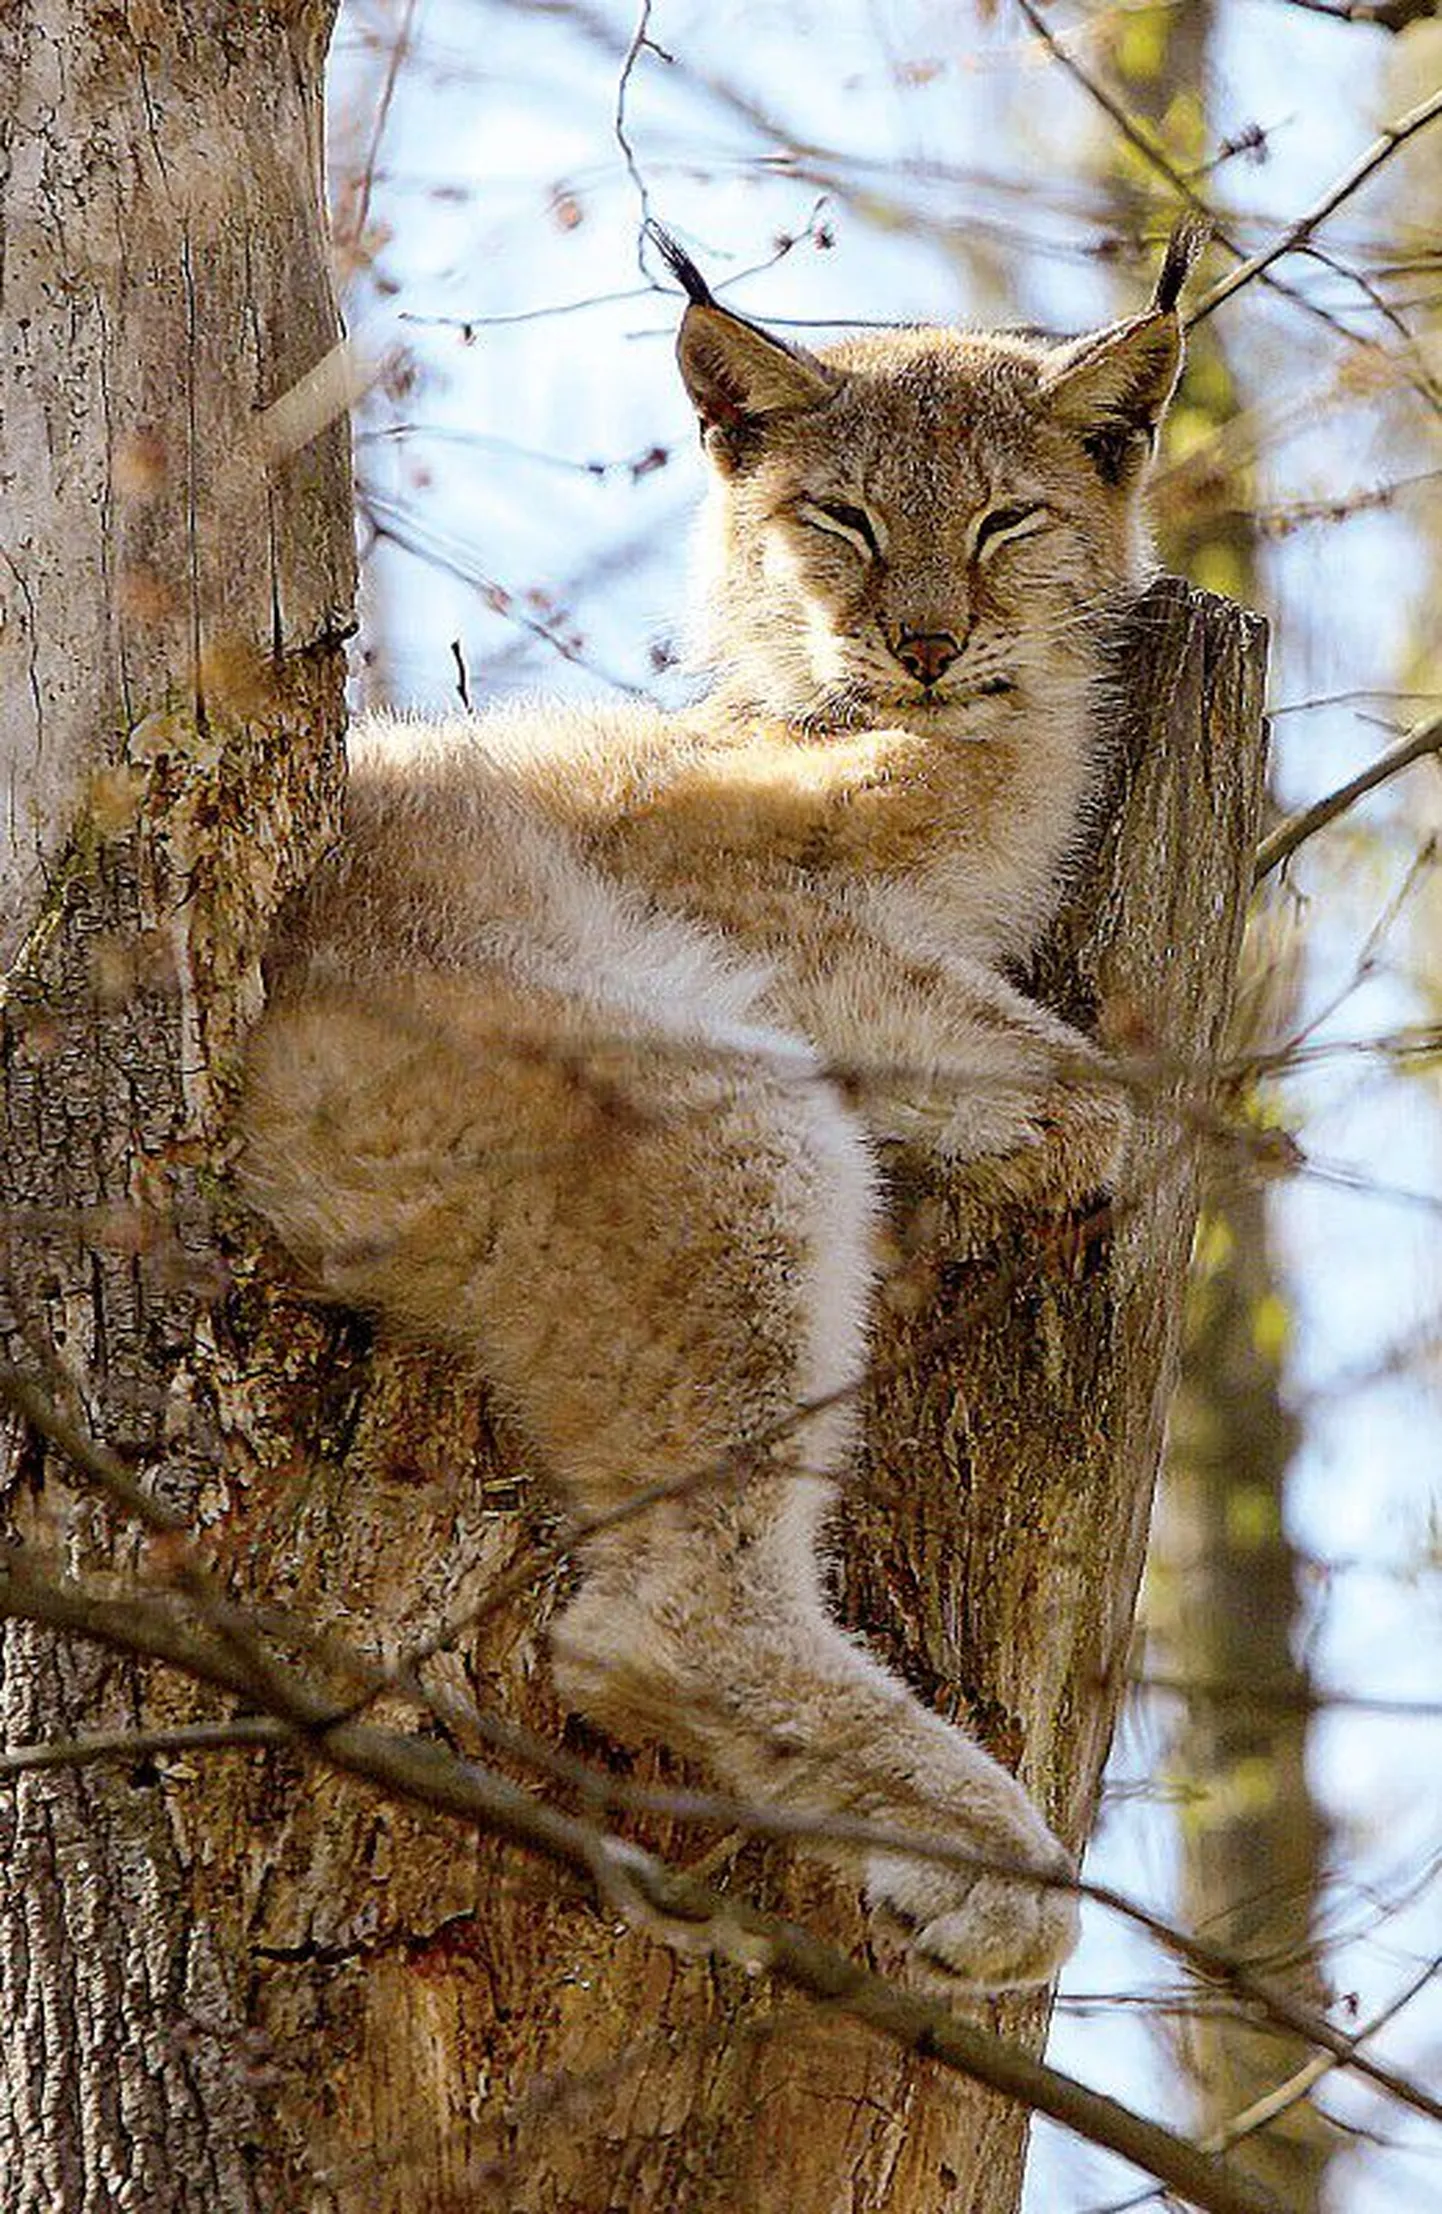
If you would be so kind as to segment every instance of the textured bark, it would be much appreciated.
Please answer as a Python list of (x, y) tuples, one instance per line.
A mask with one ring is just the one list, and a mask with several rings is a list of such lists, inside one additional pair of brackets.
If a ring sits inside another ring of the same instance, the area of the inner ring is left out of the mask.
[[(207, 1473), (220, 1441), (204, 1386), (205, 1311), (217, 1282), (207, 1162), (236, 1039), (258, 1000), (258, 954), (274, 903), (328, 832), (337, 793), (344, 666), (336, 629), (352, 593), (345, 440), (335, 425), (268, 470), (257, 418), (335, 345), (319, 200), (319, 72), (330, 10), (224, 0), (17, 0), (0, 11), (0, 723), (5, 746), (0, 898), (12, 962), (3, 1031), (5, 1268), (0, 1317), (7, 1352), (204, 1521), (219, 1503)], [(197, 1918), (186, 1869), (202, 1846), (149, 1772), (95, 1772), (0, 1788), (0, 2201), (8, 2214), (256, 2205), (248, 2157), (260, 2089), (246, 2040), (247, 1964)], [(136, 1715), (142, 1692), (130, 1670), (12, 1623), (0, 1642), (0, 1740), (25, 1743)], [(129, 1535), (51, 1480), (42, 1452), (22, 1434), (7, 1457), (13, 1524), (81, 1569), (119, 1568), (135, 1556)]]
[[(532, 1552), (548, 1510), (524, 1451), (453, 1369), (302, 1304), (217, 1198), (215, 1136), (268, 914), (331, 825), (349, 525), (338, 440), (329, 432), (267, 476), (254, 459), (253, 419), (332, 344), (315, 200), (314, 97), (325, 11), (133, 1), (127, 12), (34, 0), (0, 31), (7, 131), (4, 464), (24, 504), (5, 544), (21, 653), (9, 653), (14, 907), (27, 918), (5, 1020), (10, 1347), (194, 1521), (236, 1594), (283, 1602), (374, 1653), (404, 1648)], [(684, 1963), (490, 1844), (269, 1749), (40, 1776), (0, 1789), (0, 2156), (5, 2214), (109, 2209), (651, 2210), (1012, 2209), (1025, 2117), (734, 1969)], [(841, 1519), (848, 1607), (931, 1699), (969, 1704), (989, 1745), (1022, 1767), (1071, 1839), (1086, 1830), (1116, 1703), (1173, 1360), (1194, 1198), (1189, 1150), (1164, 1112), (1149, 1118), (1114, 1240), (1076, 1282), (1025, 1224), (997, 1251), (966, 1255), (945, 1192), (910, 1178), (897, 1206), (948, 1257), (884, 1331), (869, 1454)], [(1041, 977), (1068, 1013), (1102, 1001), (1177, 1056), (1206, 1058), (1224, 1022), (1254, 831), (1260, 745), (1260, 625), (1165, 582), (1133, 618), (1124, 658), (1127, 742), (1098, 853)], [(8, 1743), (211, 1710), (198, 1694), (11, 1623), (3, 1647), (0, 1716)], [(9, 1464), (15, 1532), (102, 1582), (168, 1567), (23, 1434)], [(561, 1574), (538, 1553), (529, 1587), (433, 1664), (438, 1677), (559, 1734), (543, 1661), (543, 1628)], [(647, 1840), (859, 1947), (863, 1925), (845, 1888), (775, 1850), (656, 1820)], [(585, 1744), (634, 1775), (670, 1774), (664, 1759)], [(985, 2010), (1034, 2034), (1042, 2007)]]
[[(1110, 1241), (1080, 1283), (1048, 1266), (1033, 1223), (989, 1254), (942, 1268), (938, 1302), (908, 1325), (923, 1333), (948, 1306), (986, 1308), (947, 1361), (924, 1363), (882, 1402), (870, 1436), (874, 1491), (852, 1552), (858, 1619), (886, 1625), (887, 1648), (927, 1696), (944, 1706), (961, 1695), (992, 1751), (1018, 1767), (1069, 1844), (1087, 1837), (1123, 1682), (1157, 1463), (1176, 1370), (1179, 1320), (1196, 1204), (1194, 1151), (1156, 1083)], [(1223, 602), (1163, 579), (1135, 611), (1124, 642), (1119, 689), (1127, 747), (1102, 842), (1033, 980), (1039, 994), (1078, 1023), (1100, 1007), (1104, 1030), (1195, 1071), (1220, 1049), (1247, 890), (1234, 871), (1254, 839), (1262, 766), (1263, 625)], [(951, 2100), (949, 2151), (932, 2166), (908, 2147), (894, 2204), (1004, 2214), (1017, 2204), (1025, 2151), (1024, 2118), (979, 2090)], [(1011, 2001), (995, 2009), (1001, 2027), (1040, 2038), (1047, 2011), (1039, 2001)], [(957, 2177), (950, 2200), (938, 2187), (942, 2165)]]

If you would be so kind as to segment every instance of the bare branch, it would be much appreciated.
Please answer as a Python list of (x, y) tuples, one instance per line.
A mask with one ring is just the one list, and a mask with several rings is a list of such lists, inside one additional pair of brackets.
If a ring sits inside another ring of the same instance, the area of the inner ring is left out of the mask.
[(1298, 247), (1403, 145), (1442, 114), (1442, 90), (1437, 91), (1394, 123), (1385, 127), (1369, 148), (1306, 213), (1261, 254), (1251, 257), (1209, 289), (1185, 319), (1189, 328), (1194, 327), (1243, 286), (1270, 268), (1272, 264)]
[(360, 253), (366, 228), (380, 150), (388, 123), (399, 73), (410, 46), (417, 0), (405, 0), (403, 18), (392, 44), (359, 183), (353, 217), (344, 244), (353, 253)]
[(1381, 1697), (1328, 1690), (1309, 1683), (1304, 1685), (1233, 1683), (1140, 1671), (1132, 1673), (1127, 1680), (1139, 1689), (1176, 1699), (1275, 1711), (1325, 1712), (1339, 1709), (1403, 1719), (1442, 1719), (1442, 1702)]
[(1264, 839), (1257, 852), (1253, 881), (1254, 889), (1316, 832), (1332, 822), (1358, 800), (1419, 759), (1442, 752), (1442, 713), (1435, 714), (1416, 726), (1366, 768), (1328, 796), (1291, 815)]
[(1435, 691), (1402, 690), (1369, 686), (1316, 695), (1269, 708), (1269, 718), (1274, 723), (1283, 716), (1316, 712), (1331, 706), (1381, 700), (1434, 702), (1439, 696)]
[[(1345, 2064), (1340, 2055), (1314, 2056), (1286, 2080), (1259, 2098), (1206, 2140), (1207, 2149), (1216, 2152), (1227, 2150), (1269, 2124), (1309, 2095), (1316, 2083)], [(1354, 2050), (1393, 2021), (1442, 1970), (1442, 1961), (1434, 1960), (1427, 1963), (1396, 1996), (1374, 2014), (1350, 2038)]]
[[(1228, 2150), (1266, 2127), (1310, 2097), (1317, 2084), (1346, 2064), (1340, 2056), (1314, 2055), (1282, 2082), (1256, 2098), (1245, 2109), (1203, 2139), (1204, 2148), (1213, 2152)], [(1353, 2034), (1350, 2040), (1354, 2050), (1389, 2024), (1442, 1971), (1442, 1960), (1428, 1962), (1402, 1990)], [(1124, 2200), (1110, 2202), (1107, 2207), (1095, 2209), (1093, 2214), (1136, 2214), (1136, 2210), (1153, 2202), (1158, 2194), (1150, 2188)]]
[(1436, 14), (1436, 0), (1284, 0), (1288, 4), (1344, 23), (1355, 23), (1397, 34), (1414, 22), (1431, 19)]
[(430, 565), (452, 575), (478, 593), (492, 613), (552, 648), (563, 660), (585, 668), (614, 689), (635, 697), (645, 697), (643, 688), (589, 657), (569, 635), (519, 606), (516, 596), (491, 577), (478, 570), (461, 548), (451, 549), (400, 505), (390, 502), (370, 488), (360, 487), (357, 496), (358, 509), (376, 539), (392, 543)]
[(9, 1365), (0, 1364), (0, 1400), (7, 1401), (30, 1427), (54, 1445), (83, 1473), (91, 1478), (114, 1503), (153, 1533), (188, 1537), (191, 1528), (184, 1518), (140, 1486), (118, 1457), (71, 1421), (31, 1379)]
[[(500, 1834), (566, 1859), (496, 1815), (457, 1801), (454, 1790), (417, 1790), (411, 1762), (383, 1751), (423, 1743), (426, 1754), (488, 1778), (491, 1773), (425, 1742), (362, 1724), (357, 1718), (369, 1700), (339, 1708), (331, 1697), (261, 1647), (265, 1627), (305, 1639), (311, 1660), (323, 1658), (365, 1684), (381, 1683), (426, 1707), (452, 1728), (473, 1729), (487, 1742), (580, 1789), (593, 1808), (660, 1813), (685, 1821), (717, 1822), (771, 1838), (823, 1834), (837, 1842), (894, 1847), (894, 1833), (861, 1820), (829, 1819), (823, 1823), (776, 1808), (754, 1807), (712, 1794), (654, 1791), (586, 1770), (583, 1764), (499, 1716), (484, 1715), (474, 1702), (434, 1690), (279, 1615), (275, 1624), (219, 1602), (207, 1637), (182, 1620), (173, 1606), (138, 1591), (118, 1600), (36, 1572), (21, 1547), (0, 1568), (0, 1613), (46, 1622), (139, 1657), (161, 1661), (196, 1679), (267, 1708), (283, 1730), (317, 1756), (448, 1814), (470, 1812)], [(1195, 1972), (1355, 2070), (1402, 2103), (1442, 2121), (1442, 2100), (1356, 2051), (1356, 2039), (1230, 1954), (1179, 1929), (1151, 1910), (1109, 1886), (1080, 1883), (1077, 1892), (1128, 1920)], [(935, 1838), (907, 1835), (906, 1848), (948, 1864), (985, 1867), (1045, 1884), (1052, 1880)], [(103, 1738), (91, 1758), (118, 1757), (124, 1746)], [(64, 1765), (78, 1765), (83, 1741), (73, 1741)], [(354, 1740), (369, 1749), (361, 1760), (348, 1750)], [(602, 1880), (593, 1861), (580, 1872)], [(518, 1789), (499, 1777), (505, 1794)]]
[[(1150, 167), (1163, 176), (1192, 211), (1214, 223), (1210, 209), (1180, 171), (1169, 160), (1150, 133), (1137, 123), (1122, 102), (1099, 80), (1086, 71), (1047, 24), (1032, 0), (1017, 0), (1023, 17), (1060, 67), (1102, 109), (1122, 137)], [(1236, 251), (1223, 231), (1214, 228), (1214, 234), (1223, 246)]]
[(469, 714), (474, 710), (470, 693), (468, 674), (462, 642), (458, 637), (450, 642), (450, 649), (457, 669), (457, 693), (464, 711)]
[[(1161, 175), (1187, 206), (1210, 221), (1216, 242), (1239, 261), (1239, 266), (1183, 319), (1189, 329), (1252, 276), (1354, 346), (1375, 354), (1383, 352), (1376, 342), (1357, 333), (1321, 306), (1269, 274), (1270, 266), (1311, 230), (1363, 179), (1350, 173), (1335, 197), (1317, 207), (1266, 254), (1248, 259), (1188, 180), (1146, 130), (1137, 124), (1120, 100), (1078, 63), (1047, 24), (1032, 0), (1017, 0), (1021, 13), (1055, 60), (1109, 118), (1122, 137), (1157, 174)], [(1442, 396), (1410, 341), (1414, 364), (1406, 373), (1411, 387), (1437, 412), (1442, 414)], [(1393, 151), (1393, 140), (1385, 134), (1370, 151), (1372, 168)], [(1415, 109), (1395, 130), (1409, 135), (1431, 116)], [(1442, 96), (1423, 106), (1435, 113)]]
[(613, 131), (638, 199), (640, 222), (637, 244), (637, 260), (643, 276), (647, 275), (644, 255), (651, 222), (649, 191), (639, 166), (628, 131), (627, 104), (633, 74), (642, 51), (654, 52), (661, 60), (669, 62), (673, 57), (648, 36), (653, 0), (641, 0), (638, 17), (619, 74), (613, 123)]
[(0, 1781), (26, 1774), (86, 1766), (101, 1761), (139, 1762), (156, 1757), (235, 1748), (250, 1748), (292, 1742), (294, 1734), (283, 1722), (269, 1716), (240, 1716), (231, 1720), (181, 1725), (167, 1729), (97, 1732), (78, 1737), (0, 1751)]
[(1239, 1998), (1262, 2007), (1270, 2020), (1334, 2055), (1406, 2105), (1436, 2121), (1442, 2121), (1442, 2101), (1418, 2084), (1355, 2052), (1355, 2038), (1337, 2029), (1289, 1992), (1206, 1941), (1178, 1930), (1106, 1885), (1088, 1885), (1087, 1895), (1098, 1903), (1111, 1907), (1154, 1936), (1157, 1942), (1207, 1980), (1221, 1984)]
[[(809, 1933), (682, 1876), (627, 1841), (544, 1804), (507, 1778), (430, 1741), (356, 1722), (327, 1725), (323, 1697), (297, 1676), (277, 1671), (269, 1690), (284, 1703), (292, 1736), (311, 1755), (403, 1799), (484, 1829), (591, 1882), (610, 1907), (677, 1941), (701, 1942), (828, 2004), (904, 2047), (1022, 2102), (1132, 2162), (1209, 2214), (1280, 2214), (1272, 2196), (1175, 2135), (950, 2013), (941, 2003), (919, 1998), (866, 1971)], [(152, 1603), (100, 1598), (75, 1585), (36, 1578), (13, 1553), (0, 1568), (0, 1610), (129, 1652), (169, 1662), (232, 1691), (238, 1687), (236, 1665)]]

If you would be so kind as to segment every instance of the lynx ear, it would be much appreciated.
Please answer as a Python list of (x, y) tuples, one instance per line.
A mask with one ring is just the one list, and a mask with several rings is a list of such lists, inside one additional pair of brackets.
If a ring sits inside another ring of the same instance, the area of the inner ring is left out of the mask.
[(1118, 485), (1137, 472), (1155, 444), (1157, 429), (1176, 386), (1185, 352), (1178, 304), (1182, 289), (1211, 232), (1205, 220), (1188, 214), (1173, 228), (1146, 313), (1078, 340), (1060, 351), (1043, 372), (1042, 390), (1056, 416), (1074, 426), (1106, 482)]
[(684, 382), (704, 429), (755, 430), (768, 415), (818, 406), (834, 395), (841, 380), (809, 355), (790, 349), (755, 326), (714, 305), (690, 305), (685, 313), (678, 339), (678, 358)]
[(804, 351), (792, 348), (717, 304), (696, 266), (672, 239), (653, 223), (650, 236), (687, 293), (689, 303), (678, 335), (677, 360), (709, 451), (721, 465), (736, 467), (772, 415), (805, 410), (825, 403), (839, 387), (840, 377)]
[(1144, 315), (1078, 341), (1055, 356), (1042, 375), (1042, 392), (1054, 417), (1074, 427), (1106, 482), (1119, 485), (1141, 467), (1155, 443), (1157, 428), (1177, 382), (1183, 357), (1182, 327), (1175, 309), (1153, 309)]

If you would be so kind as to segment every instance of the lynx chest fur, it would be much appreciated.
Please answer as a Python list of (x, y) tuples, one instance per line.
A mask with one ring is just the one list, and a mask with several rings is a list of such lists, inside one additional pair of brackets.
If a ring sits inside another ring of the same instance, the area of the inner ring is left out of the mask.
[[(271, 1004), (251, 1058), (244, 1169), (255, 1200), (314, 1284), (458, 1350), (522, 1425), (583, 1519), (659, 1484), (667, 1495), (645, 1513), (590, 1536), (582, 1583), (553, 1637), (565, 1697), (622, 1735), (651, 1732), (702, 1758), (733, 1793), (798, 1809), (818, 1825), (815, 1848), (859, 1873), (934, 1971), (970, 1985), (1049, 1977), (1073, 1938), (1068, 1861), (1016, 1782), (961, 1731), (940, 1721), (832, 1621), (818, 1562), (819, 1529), (852, 1446), (853, 1390), (865, 1373), (885, 1146), (924, 1144), (961, 1165), (980, 1206), (1078, 1202), (1115, 1177), (1125, 1135), (1121, 1097), (1087, 1040), (1023, 997), (1006, 973), (1024, 960), (1060, 897), (1096, 782), (1099, 638), (1146, 563), (1139, 488), (1180, 362), (1176, 302), (1191, 248), (1174, 244), (1149, 308), (1067, 345), (908, 328), (838, 344), (817, 355), (783, 344), (711, 298), (695, 270), (668, 250), (690, 297), (678, 344), (712, 476), (705, 579), (707, 689), (678, 714), (530, 708), (475, 720), (364, 726), (358, 734), (346, 840), (318, 873), (275, 951)], [(962, 1868), (907, 1850), (907, 1836), (947, 1836), (1006, 1869)], [(826, 1844), (827, 1816), (881, 1826), (874, 1849)]]

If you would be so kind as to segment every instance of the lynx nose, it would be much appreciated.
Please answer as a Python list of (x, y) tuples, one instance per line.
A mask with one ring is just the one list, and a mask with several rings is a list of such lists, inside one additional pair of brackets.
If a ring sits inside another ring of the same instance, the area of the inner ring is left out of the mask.
[(928, 687), (937, 682), (958, 657), (962, 649), (959, 641), (950, 633), (916, 633), (903, 630), (893, 652), (909, 674)]

